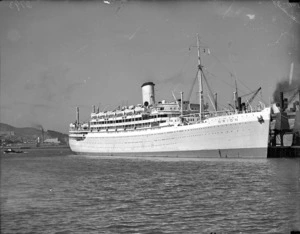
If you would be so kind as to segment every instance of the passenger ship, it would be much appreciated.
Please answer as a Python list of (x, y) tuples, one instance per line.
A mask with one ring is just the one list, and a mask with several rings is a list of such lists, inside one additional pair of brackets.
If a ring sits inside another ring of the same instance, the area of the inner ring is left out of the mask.
[(70, 124), (69, 139), (69, 144), (72, 151), (78, 154), (113, 156), (134, 156), (139, 157), (152, 156), (175, 157), (201, 157), (240, 158), (267, 158), (270, 117), (270, 107), (265, 107), (262, 103), (255, 111), (251, 106), (241, 102), (241, 98), (235, 97), (236, 106), (234, 110), (217, 111), (217, 103), (213, 102), (215, 110), (211, 111), (205, 110), (203, 99), (203, 78), (206, 80), (201, 63), (199, 40), (197, 37), (198, 59), (198, 68), (197, 77), (199, 84), (199, 104), (194, 104), (183, 100), (183, 95), (181, 91), (181, 98), (172, 102), (163, 101), (155, 102), (154, 82), (147, 82), (142, 85), (142, 94), (143, 104), (122, 107), (112, 111), (100, 112), (94, 107), (90, 120), (86, 123), (79, 123), (79, 110), (77, 106), (77, 121)]

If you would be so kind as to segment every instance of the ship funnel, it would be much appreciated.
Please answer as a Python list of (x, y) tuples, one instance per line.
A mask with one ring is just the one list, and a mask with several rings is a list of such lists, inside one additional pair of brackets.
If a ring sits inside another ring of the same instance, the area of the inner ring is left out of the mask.
[(141, 86), (142, 88), (143, 104), (144, 106), (153, 105), (155, 104), (155, 100), (154, 89), (155, 84), (152, 82), (147, 82), (145, 83)]
[(238, 97), (237, 102), (238, 111), (242, 111), (242, 106), (241, 97)]

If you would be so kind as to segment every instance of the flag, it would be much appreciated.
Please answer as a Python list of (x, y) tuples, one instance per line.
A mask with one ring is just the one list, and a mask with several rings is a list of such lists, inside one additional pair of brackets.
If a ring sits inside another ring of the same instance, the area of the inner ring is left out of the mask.
[(209, 48), (204, 48), (203, 51), (205, 54), (210, 55), (211, 52), (210, 52)]

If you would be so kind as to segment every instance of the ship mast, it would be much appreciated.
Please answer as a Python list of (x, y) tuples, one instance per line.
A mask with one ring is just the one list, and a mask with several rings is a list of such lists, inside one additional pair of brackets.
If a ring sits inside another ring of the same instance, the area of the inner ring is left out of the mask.
[(239, 109), (238, 100), (239, 96), (238, 95), (238, 90), (236, 76), (235, 78), (235, 101), (234, 99), (235, 103), (235, 108), (238, 109)]
[(199, 34), (197, 34), (197, 43), (198, 59), (198, 75), (199, 91), (199, 102), (200, 108), (199, 112), (200, 116), (200, 121), (202, 120), (203, 104), (203, 92), (202, 75), (202, 68), (200, 54), (200, 47), (199, 38)]

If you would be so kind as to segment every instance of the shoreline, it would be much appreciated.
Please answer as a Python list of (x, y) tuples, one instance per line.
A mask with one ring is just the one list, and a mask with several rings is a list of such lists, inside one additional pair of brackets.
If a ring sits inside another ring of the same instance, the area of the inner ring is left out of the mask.
[(65, 148), (69, 149), (71, 148), (67, 145), (41, 145), (37, 147), (35, 144), (27, 144), (29, 145), (23, 144), (19, 144), (21, 145), (13, 145), (5, 146), (1, 146), (1, 149), (5, 150), (10, 149), (60, 149)]
[[(13, 146), (9, 146), (1, 147), (0, 150), (1, 156), (23, 155), (28, 155), (28, 154), (37, 156), (41, 154), (41, 151), (44, 156), (48, 156), (54, 154), (61, 155), (65, 155), (72, 154), (72, 152), (69, 146), (68, 145), (64, 145), (52, 146), (54, 145), (36, 147), (35, 145), (25, 146), (15, 145), (11, 145)], [(4, 152), (10, 149), (14, 151), (15, 152)]]

